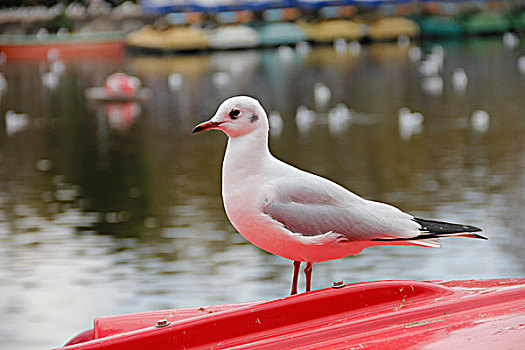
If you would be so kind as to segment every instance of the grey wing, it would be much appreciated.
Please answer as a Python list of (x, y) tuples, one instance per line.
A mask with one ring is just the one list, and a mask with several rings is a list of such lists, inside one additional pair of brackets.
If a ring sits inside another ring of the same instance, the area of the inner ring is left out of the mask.
[(306, 236), (314, 236), (332, 232), (341, 234), (350, 241), (365, 241), (377, 238), (396, 238), (413, 237), (418, 235), (420, 226), (412, 220), (412, 216), (403, 212), (396, 208), (386, 204), (365, 200), (342, 187), (323, 178), (314, 177), (306, 181), (301, 177), (301, 182), (295, 181), (281, 181), (271, 184), (262, 210), (267, 215), (281, 224), (290, 231)]

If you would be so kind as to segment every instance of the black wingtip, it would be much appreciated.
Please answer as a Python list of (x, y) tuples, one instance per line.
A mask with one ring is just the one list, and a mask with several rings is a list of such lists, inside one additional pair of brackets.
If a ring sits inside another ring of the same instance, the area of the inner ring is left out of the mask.
[(469, 225), (460, 225), (464, 227), (466, 231), (464, 232), (480, 232), (483, 230), (480, 228), (475, 226)]
[(439, 221), (429, 220), (418, 218), (412, 218), (416, 222), (422, 227), (419, 229), (422, 233), (414, 237), (392, 238), (384, 238), (372, 239), (372, 241), (410, 241), (432, 239), (450, 237), (461, 237), (488, 240), (488, 238), (482, 235), (473, 232), (479, 232), (483, 229), (469, 225), (457, 224)]
[(421, 225), (421, 231), (430, 232), (428, 233), (447, 234), (468, 232), (480, 232), (483, 230), (478, 227), (470, 225), (458, 224), (440, 221), (430, 220), (423, 219), (414, 217), (413, 220)]

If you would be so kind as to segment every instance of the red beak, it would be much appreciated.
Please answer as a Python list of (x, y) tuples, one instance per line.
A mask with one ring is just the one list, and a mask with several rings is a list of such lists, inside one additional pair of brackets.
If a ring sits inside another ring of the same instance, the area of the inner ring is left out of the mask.
[(207, 121), (197, 125), (192, 131), (192, 133), (200, 132), (205, 130), (214, 129), (218, 128), (219, 125), (223, 123), (224, 122), (217, 122)]

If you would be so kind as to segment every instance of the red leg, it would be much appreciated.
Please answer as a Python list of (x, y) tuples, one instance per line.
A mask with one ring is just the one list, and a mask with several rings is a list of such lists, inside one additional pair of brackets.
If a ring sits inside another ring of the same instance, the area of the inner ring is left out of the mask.
[(306, 278), (306, 292), (310, 291), (311, 289), (311, 276), (313, 268), (313, 263), (309, 262), (307, 262), (304, 270)]
[(291, 295), (297, 294), (297, 290), (299, 271), (301, 262), (299, 261), (295, 261), (293, 262), (294, 270), (292, 284), (292, 286)]

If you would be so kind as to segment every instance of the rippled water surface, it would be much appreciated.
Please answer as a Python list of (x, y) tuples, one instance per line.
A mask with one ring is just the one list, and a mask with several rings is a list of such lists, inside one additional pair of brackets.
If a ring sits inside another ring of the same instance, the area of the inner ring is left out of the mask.
[[(72, 335), (90, 326), (96, 316), (169, 308), (275, 298), (289, 294), (292, 262), (266, 253), (246, 242), (230, 225), (223, 210), (220, 194), (220, 170), (226, 137), (219, 132), (191, 135), (192, 126), (210, 117), (224, 98), (242, 93), (258, 97), (268, 111), (279, 111), (284, 123), (280, 136), (274, 131), (270, 141), (273, 154), (301, 168), (326, 176), (367, 198), (387, 202), (422, 217), (472, 224), (482, 227), (489, 240), (449, 239), (440, 250), (411, 247), (383, 247), (366, 250), (359, 256), (314, 265), (313, 288), (324, 288), (336, 280), (353, 281), (388, 279), (461, 279), (524, 276), (525, 269), (523, 220), (525, 203), (525, 74), (518, 71), (517, 58), (525, 54), (525, 43), (510, 50), (498, 38), (444, 43), (443, 93), (424, 90), (418, 63), (409, 60), (408, 49), (392, 44), (365, 45), (357, 55), (336, 53), (332, 47), (317, 48), (304, 55), (285, 50), (225, 52), (208, 55), (160, 57), (129, 57), (113, 61), (67, 61), (54, 89), (43, 84), (42, 75), (50, 69), (46, 62), (8, 62), (0, 67), (10, 85), (0, 99), (0, 115), (10, 110), (28, 115), (27, 124), (1, 122), (0, 155), (0, 341), (3, 349), (39, 349), (60, 346)], [(97, 105), (84, 98), (85, 88), (102, 85), (107, 74), (121, 70), (141, 77), (143, 84), (153, 90), (153, 97), (143, 105)], [(398, 110), (404, 106), (424, 115), (423, 129), (400, 130), (397, 120)], [(327, 112), (341, 102), (356, 112), (350, 123), (328, 123)], [(300, 104), (318, 112), (315, 124), (299, 129), (294, 117)], [(331, 89), (331, 98), (326, 107), (314, 104), (313, 86), (321, 81)], [(454, 69), (462, 67), (469, 77), (466, 92), (455, 91), (451, 79)], [(472, 126), (470, 116), (477, 109), (489, 112), (489, 125)], [(169, 89), (168, 75), (180, 72), (184, 83), (179, 88)], [(427, 42), (421, 46), (424, 54), (432, 49)]]

